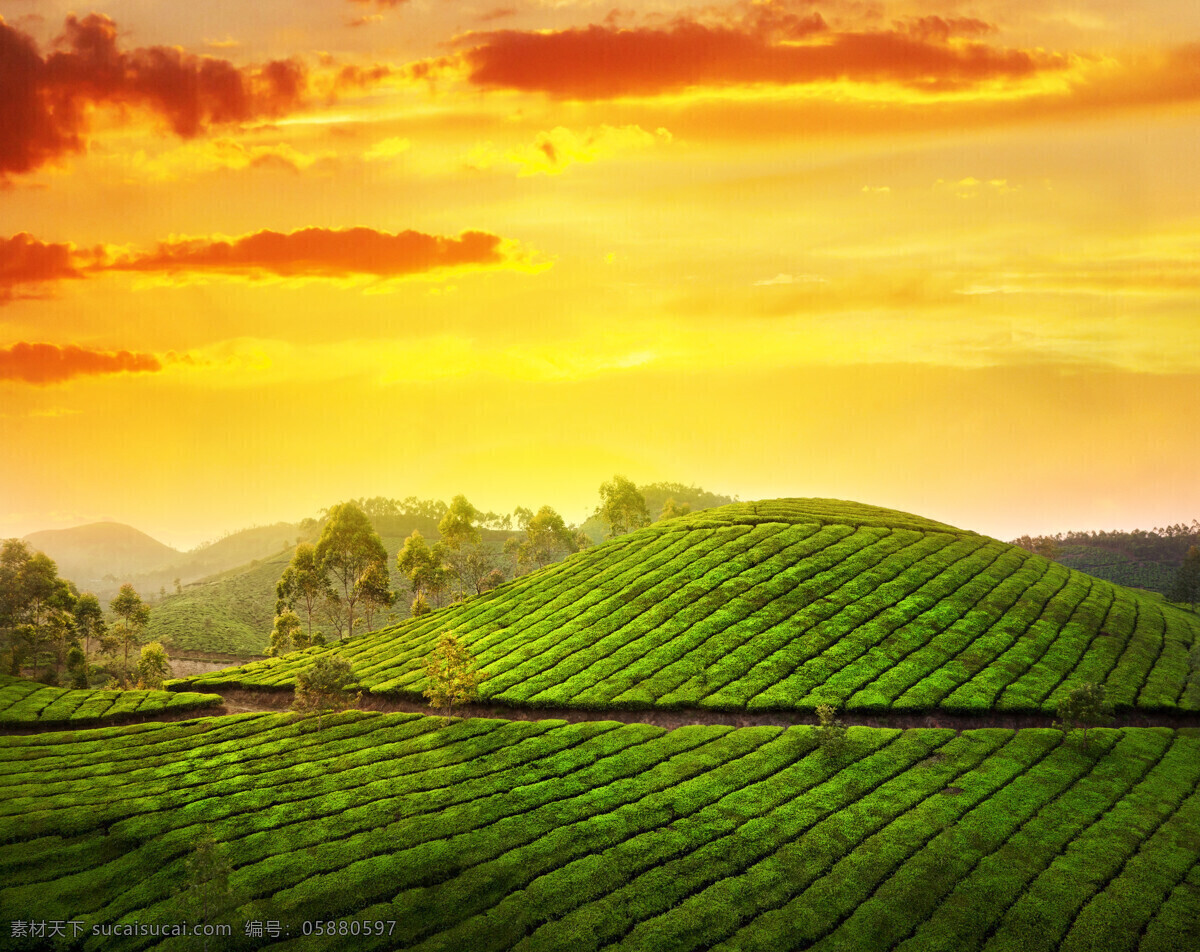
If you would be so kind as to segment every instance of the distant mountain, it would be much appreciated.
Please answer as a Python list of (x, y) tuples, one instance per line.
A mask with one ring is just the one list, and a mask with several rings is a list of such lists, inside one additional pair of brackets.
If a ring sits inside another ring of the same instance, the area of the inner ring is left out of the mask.
[(75, 582), (83, 590), (116, 587), (123, 581), (163, 567), (182, 556), (179, 551), (130, 526), (114, 522), (99, 522), (66, 529), (38, 531), (25, 536), (24, 540), (31, 548), (45, 553), (57, 563), (60, 576)]

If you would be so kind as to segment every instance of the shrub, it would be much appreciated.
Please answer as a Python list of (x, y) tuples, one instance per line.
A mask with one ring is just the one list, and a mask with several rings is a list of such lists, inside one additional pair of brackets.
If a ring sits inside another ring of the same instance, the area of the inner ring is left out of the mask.
[(816, 710), (820, 724), (816, 729), (818, 743), (824, 755), (835, 758), (845, 752), (848, 742), (848, 729), (836, 716), (836, 710), (832, 705), (824, 704), (818, 706)]

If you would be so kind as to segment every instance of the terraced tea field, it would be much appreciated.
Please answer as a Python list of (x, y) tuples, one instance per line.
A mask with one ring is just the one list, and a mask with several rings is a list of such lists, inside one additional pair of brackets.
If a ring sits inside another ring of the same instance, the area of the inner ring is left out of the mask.
[(75, 690), (58, 688), (7, 676), (0, 676), (0, 727), (11, 725), (60, 725), (83, 726), (98, 722), (190, 711), (201, 713), (204, 709), (219, 706), (222, 700), (220, 695), (149, 690)]
[[(1101, 683), (1117, 711), (1200, 711), (1200, 679), (1188, 684), (1188, 649), (1200, 639), (1200, 617), (1138, 593), (1098, 580), (997, 540), (904, 513), (833, 500), (787, 499), (727, 506), (648, 526), (455, 606), (335, 645), (369, 692), (418, 699), (426, 685), (423, 663), (442, 633), (452, 630), (466, 643), (487, 675), (480, 698), (506, 705), (602, 710), (664, 708), (728, 711), (810, 710), (829, 702), (852, 712), (1052, 712), (1067, 693), (1083, 682)], [(322, 648), (190, 679), (175, 687), (287, 687)]]
[(65, 947), (104, 950), (199, 948), (197, 936), (166, 939), (146, 933), (199, 918), (183, 906), (186, 885), (195, 881), (194, 844), (209, 833), (230, 869), (228, 897), (206, 921), (232, 927), (213, 948), (491, 950), (862, 950), (1048, 950), (1176, 952), (1200, 948), (1200, 730), (1134, 729), (1093, 731), (1089, 749), (1053, 730), (851, 729), (849, 750), (831, 758), (816, 745), (814, 728), (688, 727), (669, 732), (645, 725), (506, 721), (349, 712), (328, 719), (321, 733), (287, 715), (259, 714), (0, 739), (0, 916), (7, 948), (43, 947), (8, 935), (9, 923), (74, 922), (81, 932)]

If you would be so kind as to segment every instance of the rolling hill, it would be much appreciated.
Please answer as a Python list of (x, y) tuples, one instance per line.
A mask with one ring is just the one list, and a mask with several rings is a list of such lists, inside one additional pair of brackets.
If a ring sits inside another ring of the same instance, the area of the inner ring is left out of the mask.
[(83, 590), (95, 590), (106, 585), (115, 589), (120, 581), (105, 583), (105, 575), (121, 581), (160, 569), (180, 557), (181, 553), (130, 526), (114, 522), (101, 522), (65, 529), (39, 531), (23, 537), (31, 548), (43, 552), (56, 562), (60, 576), (75, 582)]
[[(376, 694), (418, 698), (426, 683), (422, 665), (441, 634), (452, 631), (468, 645), (487, 676), (480, 698), (499, 704), (576, 708), (703, 708), (719, 710), (808, 710), (827, 702), (852, 711), (1049, 712), (1080, 682), (1102, 682), (1117, 710), (1155, 711), (1200, 709), (1200, 683), (1187, 684), (1189, 648), (1200, 638), (1200, 618), (1150, 597), (1079, 573), (1012, 545), (909, 514), (836, 500), (785, 499), (731, 505), (651, 525), (464, 602), (331, 647), (353, 664), (361, 686)], [(182, 681), (202, 690), (224, 687), (284, 687), (324, 649), (312, 649)]]
[[(182, 922), (219, 930), (210, 947), (223, 949), (520, 952), (611, 949), (669, 952), (811, 949), (823, 952), (1050, 952), (1184, 952), (1200, 945), (1200, 730), (1097, 729), (1087, 749), (1052, 730), (850, 729), (849, 750), (835, 758), (820, 750), (813, 728), (696, 726), (667, 731), (645, 724), (471, 721), (353, 711), (329, 718), (321, 733), (287, 715), (253, 714), (97, 730), (0, 737), (0, 909), (7, 949), (47, 949), (28, 929), (40, 922), (78, 923), (54, 948), (175, 952), (202, 947), (198, 934), (172, 936)], [(208, 913), (187, 901), (204, 889)], [(24, 924), (26, 938), (8, 935), (10, 922)]]

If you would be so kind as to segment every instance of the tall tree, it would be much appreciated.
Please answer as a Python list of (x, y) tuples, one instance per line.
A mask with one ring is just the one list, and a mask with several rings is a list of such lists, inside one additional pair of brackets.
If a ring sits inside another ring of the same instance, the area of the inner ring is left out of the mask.
[(347, 637), (353, 637), (356, 610), (362, 598), (361, 583), (376, 564), (383, 564), (386, 568), (387, 554), (382, 541), (366, 515), (354, 503), (341, 503), (329, 509), (327, 521), (315, 550), (316, 559), (327, 576), (332, 576), (331, 584), (344, 614)]
[(1200, 548), (1194, 545), (1189, 547), (1181, 565), (1168, 598), (1172, 601), (1189, 602), (1194, 612), (1200, 597)]
[(409, 581), (414, 593), (412, 611), (414, 615), (419, 614), (416, 607), (420, 604), (427, 604), (428, 598), (436, 599), (445, 585), (445, 546), (439, 541), (431, 548), (419, 531), (414, 530), (406, 540), (397, 557), (398, 568)]
[(612, 481), (602, 484), (599, 491), (601, 500), (595, 514), (608, 524), (610, 538), (623, 534), (648, 525), (650, 520), (645, 500), (633, 482), (623, 476), (615, 475)]
[(464, 596), (469, 587), (481, 592), (480, 585), (494, 567), (494, 559), (490, 559), (481, 546), (481, 536), (477, 524), (484, 516), (462, 495), (457, 495), (453, 499), (446, 513), (438, 524), (438, 531), (445, 549), (445, 561), (458, 583), (459, 597)]
[(313, 545), (306, 543), (297, 544), (291, 561), (276, 586), (277, 600), (276, 614), (281, 614), (286, 610), (300, 608), (306, 615), (309, 641), (313, 638), (313, 615), (323, 606), (331, 591), (328, 576), (322, 568)]
[(686, 502), (677, 503), (674, 497), (668, 497), (664, 502), (659, 515), (659, 521), (666, 520), (689, 514), (691, 511), (691, 504)]
[(131, 646), (138, 643), (140, 634), (149, 621), (150, 610), (143, 602), (130, 583), (126, 583), (121, 586), (118, 594), (110, 603), (110, 610), (122, 621), (119, 633), (120, 643), (123, 648), (122, 686), (128, 686), (129, 662), (129, 651)]
[(49, 648), (58, 670), (73, 638), (74, 628), (72, 616), (76, 595), (70, 583), (58, 577), (56, 563), (45, 554), (31, 551), (23, 541), (8, 538), (0, 547), (0, 643), (9, 653), (9, 671), (16, 676), (28, 658), (36, 669), (42, 649)]
[(575, 533), (567, 527), (561, 515), (549, 506), (544, 506), (526, 522), (525, 539), (517, 545), (515, 553), (518, 564), (525, 570), (542, 568), (567, 554), (577, 551), (579, 547)]
[(85, 656), (90, 655), (92, 648), (91, 642), (94, 637), (99, 641), (106, 631), (102, 608), (96, 596), (91, 593), (83, 593), (76, 602), (74, 612), (75, 627), (78, 634), (83, 640)]
[(385, 562), (379, 562), (372, 565), (360, 580), (357, 586), (364, 618), (368, 631), (374, 628), (373, 620), (375, 612), (381, 609), (390, 607), (395, 603), (396, 595), (390, 588), (390, 578)]

